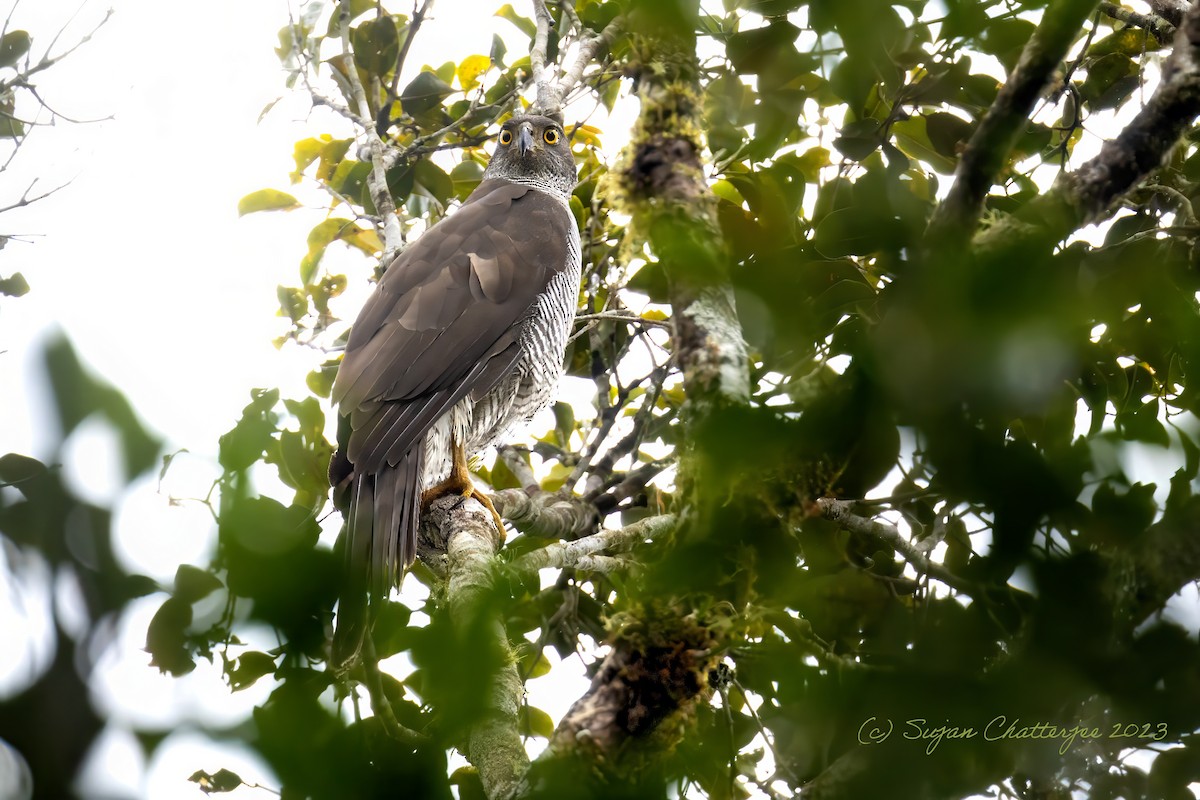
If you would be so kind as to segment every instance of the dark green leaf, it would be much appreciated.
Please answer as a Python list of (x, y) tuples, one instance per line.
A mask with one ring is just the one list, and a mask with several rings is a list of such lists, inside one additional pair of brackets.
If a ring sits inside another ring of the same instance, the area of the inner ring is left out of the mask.
[(200, 789), (204, 794), (227, 793), (232, 791), (243, 785), (243, 780), (236, 774), (226, 769), (221, 769), (212, 775), (203, 771), (197, 771), (188, 778), (190, 782), (197, 783)]
[(383, 76), (391, 72), (395, 66), (399, 51), (399, 37), (395, 22), (390, 16), (383, 15), (364, 23), (353, 29), (351, 35), (354, 59), (358, 67), (371, 75)]
[(31, 49), (31, 37), (25, 30), (14, 30), (6, 33), (0, 40), (0, 68), (13, 66)]
[(432, 71), (423, 71), (404, 88), (400, 97), (404, 112), (412, 115), (416, 115), (440, 105), (445, 98), (454, 93), (454, 89), (444, 80)]
[(228, 676), (232, 690), (236, 691), (247, 688), (252, 685), (263, 676), (274, 673), (276, 668), (275, 657), (263, 652), (251, 651), (243, 654), (237, 659), (236, 667), (230, 671)]
[(222, 587), (221, 581), (210, 572), (187, 564), (181, 564), (177, 569), (174, 581), (174, 596), (185, 602), (194, 603)]

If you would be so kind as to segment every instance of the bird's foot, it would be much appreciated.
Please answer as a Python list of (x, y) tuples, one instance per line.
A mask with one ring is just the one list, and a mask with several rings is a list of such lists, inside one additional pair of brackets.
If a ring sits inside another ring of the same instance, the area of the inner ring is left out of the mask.
[(506, 537), (505, 527), (502, 519), (496, 510), (490, 498), (475, 487), (466, 471), (454, 469), (445, 479), (422, 493), (421, 502), (422, 514), (426, 511), (431, 503), (438, 498), (448, 495), (455, 495), (465, 499), (472, 498), (480, 502), (490, 513), (500, 537), (502, 543)]

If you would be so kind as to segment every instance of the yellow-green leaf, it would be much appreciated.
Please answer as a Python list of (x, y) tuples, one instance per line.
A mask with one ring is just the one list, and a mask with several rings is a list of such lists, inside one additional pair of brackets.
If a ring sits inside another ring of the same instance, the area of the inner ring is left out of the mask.
[(552, 718), (543, 710), (530, 706), (523, 706), (520, 710), (519, 724), (522, 734), (528, 736), (536, 736), (548, 739), (554, 734), (554, 724)]
[(602, 147), (601, 141), (599, 135), (603, 131), (593, 126), (585, 124), (579, 124), (573, 128), (572, 133), (573, 138), (576, 143), (581, 143), (588, 146), (593, 146), (598, 148)]
[(507, 3), (495, 12), (494, 16), (500, 17), (512, 23), (528, 36), (534, 37), (536, 33), (536, 24), (529, 18), (520, 16), (515, 10), (512, 5)]
[(383, 244), (374, 229), (355, 229), (346, 233), (340, 237), (345, 243), (362, 251), (368, 256), (383, 251)]
[(289, 210), (300, 207), (300, 203), (291, 194), (273, 189), (262, 189), (244, 196), (238, 203), (238, 210), (239, 216), (262, 211)]
[(465, 90), (470, 90), (475, 88), (480, 84), (479, 77), (490, 68), (492, 62), (490, 56), (480, 55), (470, 55), (457, 66), (456, 75), (460, 85)]
[(930, 140), (926, 127), (926, 119), (920, 115), (893, 123), (892, 130), (896, 145), (906, 155), (921, 160), (943, 174), (952, 174), (956, 167), (956, 160), (939, 153)]
[(557, 491), (562, 487), (572, 470), (561, 463), (555, 463), (551, 469), (549, 474), (541, 483), (541, 487), (546, 491), (552, 492)]
[(794, 162), (801, 172), (807, 182), (818, 183), (821, 169), (831, 164), (830, 151), (823, 147), (814, 147), (798, 157)]
[(530, 657), (524, 659), (525, 662), (522, 666), (522, 673), (528, 679), (538, 678), (550, 673), (552, 667), (549, 661), (546, 657), (543, 652), (539, 650), (534, 658), (530, 653)]

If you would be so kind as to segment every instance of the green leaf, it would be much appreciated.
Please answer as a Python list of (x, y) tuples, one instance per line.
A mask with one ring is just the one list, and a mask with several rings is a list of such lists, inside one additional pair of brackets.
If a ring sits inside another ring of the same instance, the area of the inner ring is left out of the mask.
[(1096, 60), (1088, 65), (1086, 78), (1080, 87), (1080, 92), (1090, 108), (1095, 109), (1116, 108), (1137, 88), (1140, 77), (1140, 71), (1137, 64), (1127, 56), (1119, 53), (1112, 53)]
[[(493, 489), (498, 491), (503, 489), (514, 488), (522, 488), (518, 479), (503, 459), (497, 458), (495, 461), (489, 477), (489, 482)], [(529, 458), (527, 452), (523, 455), (523, 459), (529, 464)]]
[(838, 137), (833, 141), (833, 145), (848, 158), (858, 161), (864, 160), (880, 146), (881, 142), (878, 132), (879, 128), (879, 122), (871, 117), (843, 126)]
[(293, 158), (296, 168), (292, 175), (292, 182), (295, 183), (299, 181), (304, 170), (316, 160), (324, 148), (333, 138), (326, 134), (319, 138), (311, 137), (297, 141), (293, 147)]
[(571, 404), (559, 401), (554, 404), (553, 411), (556, 422), (556, 433), (561, 447), (567, 448), (576, 425), (574, 410)]
[(262, 211), (291, 210), (301, 206), (295, 197), (285, 192), (273, 189), (262, 189), (244, 196), (238, 203), (238, 210), (239, 216)]
[(186, 602), (194, 603), (202, 599), (218, 589), (222, 588), (222, 582), (210, 572), (188, 564), (182, 564), (177, 569), (174, 581), (175, 586), (174, 596)]
[(31, 289), (26, 280), (19, 271), (6, 278), (0, 278), (0, 295), (19, 297), (25, 295)]
[(236, 667), (228, 673), (232, 691), (238, 691), (249, 687), (262, 677), (275, 672), (275, 657), (263, 652), (251, 651), (244, 654), (237, 659)]
[(0, 39), (0, 68), (13, 66), (31, 49), (31, 37), (25, 30), (15, 30), (7, 33)]
[(315, 176), (320, 180), (330, 180), (336, 173), (353, 142), (351, 138), (344, 139), (333, 139), (324, 143), (320, 150), (320, 165)]
[(220, 517), (220, 533), (222, 541), (233, 541), (250, 552), (261, 555), (273, 556), (301, 548), (310, 548), (320, 534), (320, 528), (310, 508), (294, 505), (286, 506), (271, 497), (238, 498)]
[(526, 35), (532, 38), (536, 35), (536, 25), (534, 21), (526, 17), (520, 16), (514, 9), (512, 5), (507, 3), (495, 12), (494, 16), (500, 17), (512, 23)]
[(201, 770), (194, 773), (188, 778), (190, 782), (197, 783), (200, 789), (204, 794), (223, 793), (228, 793), (243, 785), (243, 780), (236, 774), (226, 769), (221, 769), (212, 775)]
[(24, 135), (25, 129), (24, 123), (15, 117), (15, 99), (11, 90), (0, 94), (0, 138), (16, 138)]
[(1164, 447), (1170, 447), (1170, 437), (1159, 418), (1160, 402), (1155, 399), (1130, 413), (1119, 413), (1116, 420), (1118, 428), (1124, 439), (1139, 441)]
[(45, 465), (33, 458), (15, 453), (8, 453), (0, 457), (0, 486), (18, 486), (45, 473), (47, 469)]
[(241, 418), (232, 430), (220, 437), (218, 459), (221, 466), (230, 471), (245, 469), (262, 457), (263, 453), (272, 440), (272, 435), (277, 429), (277, 419), (272, 409), (278, 400), (279, 394), (277, 388), (269, 391), (257, 389), (252, 392), (252, 402), (245, 407)]
[(390, 16), (381, 16), (357, 26), (351, 33), (354, 59), (358, 67), (371, 75), (382, 77), (390, 73), (395, 66), (399, 52), (399, 37), (395, 22)]
[(541, 649), (532, 649), (526, 657), (522, 659), (521, 674), (527, 679), (534, 679), (551, 673), (552, 666)]
[(1160, 49), (1167, 46), (1158, 41), (1149, 31), (1138, 28), (1130, 27), (1115, 32), (1095, 42), (1087, 51), (1087, 56), (1091, 58), (1097, 58), (1111, 54), (1117, 54), (1132, 58), (1140, 57), (1143, 53)]
[(553, 735), (555, 725), (549, 714), (542, 710), (525, 704), (520, 710), (519, 723), (521, 733), (526, 736), (535, 736), (548, 739)]
[(892, 131), (897, 147), (907, 155), (921, 160), (942, 174), (953, 174), (958, 160), (945, 156), (933, 143), (927, 129), (928, 121), (924, 116), (916, 116), (905, 120), (901, 120), (893, 124)]
[(309, 302), (306, 293), (301, 289), (279, 285), (276, 290), (282, 313), (294, 322), (298, 321), (308, 314), (309, 308)]
[[(432, 71), (442, 81), (448, 85), (455, 79), (457, 68), (455, 61), (448, 60)], [(428, 65), (424, 68), (428, 69)]]
[(1030, 40), (1036, 30), (1036, 25), (1028, 20), (1020, 18), (1002, 18), (989, 23), (982, 36), (980, 46), (983, 51), (997, 57), (1009, 72), (1014, 68), (1025, 46)]
[(172, 597), (167, 599), (155, 614), (148, 626), (146, 649), (151, 655), (150, 665), (158, 668), (163, 672), (178, 676), (186, 674), (194, 670), (195, 666), (192, 653), (187, 644), (186, 629), (192, 624), (193, 610), (191, 603)]
[(423, 71), (407, 85), (401, 93), (400, 99), (404, 112), (412, 115), (416, 115), (440, 105), (445, 98), (454, 93), (454, 89), (445, 81), (432, 71)]
[(329, 182), (333, 189), (341, 194), (365, 205), (370, 202), (367, 180), (372, 168), (371, 163), (352, 159), (343, 159), (338, 164)]
[(507, 50), (505, 43), (497, 34), (493, 34), (491, 48), (489, 52), (489, 57), (492, 62), (502, 69), (505, 68), (504, 60)]
[(337, 362), (325, 364), (309, 373), (306, 378), (306, 384), (310, 390), (319, 397), (328, 398), (331, 392), (333, 382), (336, 376), (337, 368)]
[(478, 185), (482, 179), (483, 169), (479, 164), (472, 160), (465, 160), (454, 166), (449, 176), (453, 184), (453, 193), (460, 201), (464, 201)]
[(452, 178), (436, 164), (428, 159), (423, 159), (416, 164), (415, 169), (416, 184), (430, 197), (443, 204), (449, 201), (454, 194), (454, 184)]

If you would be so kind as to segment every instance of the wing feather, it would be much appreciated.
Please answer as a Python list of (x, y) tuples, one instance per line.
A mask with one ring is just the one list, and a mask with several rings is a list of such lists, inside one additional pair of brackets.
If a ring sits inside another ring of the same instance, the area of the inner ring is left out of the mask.
[(342, 591), (334, 659), (343, 664), (358, 650), (367, 624), (364, 596), (381, 597), (415, 556), (426, 432), (465, 396), (482, 397), (515, 369), (521, 355), (521, 330), (531, 308), (556, 275), (567, 267), (573, 217), (561, 201), (523, 185), (496, 180), (484, 181), (458, 211), (427, 232), (391, 263), (354, 325), (331, 393), (344, 423), (339, 426), (340, 447), (329, 472), (341, 491), (349, 490), (349, 511), (343, 546), (351, 581)]

